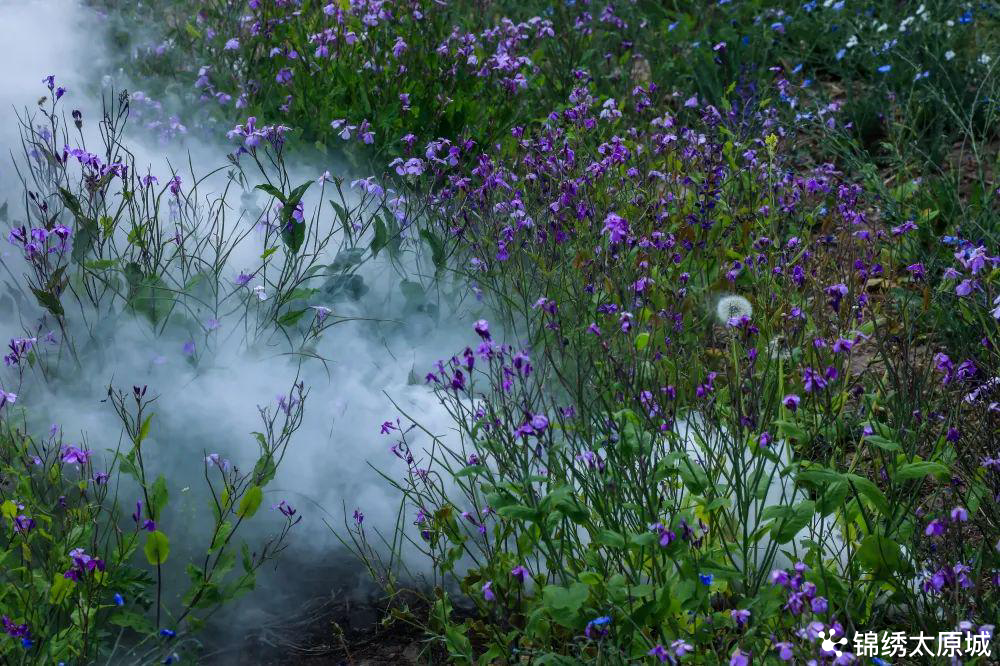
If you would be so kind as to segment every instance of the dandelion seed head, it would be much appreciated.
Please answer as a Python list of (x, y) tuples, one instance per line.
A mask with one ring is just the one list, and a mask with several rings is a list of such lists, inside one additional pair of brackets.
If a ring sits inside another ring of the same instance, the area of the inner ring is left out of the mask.
[(751, 319), (753, 312), (752, 304), (745, 298), (737, 295), (728, 295), (719, 299), (716, 305), (716, 315), (717, 319), (722, 325), (726, 325), (730, 320), (739, 318), (745, 316)]

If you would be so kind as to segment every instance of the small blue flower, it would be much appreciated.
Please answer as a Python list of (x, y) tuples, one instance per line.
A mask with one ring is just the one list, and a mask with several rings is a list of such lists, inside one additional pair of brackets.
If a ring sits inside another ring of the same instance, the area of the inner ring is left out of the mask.
[(713, 582), (714, 578), (713, 574), (699, 574), (699, 578), (700, 582), (706, 586), (710, 586)]
[(959, 23), (966, 24), (970, 23), (974, 20), (970, 11), (965, 11), (959, 18)]
[(123, 596), (119, 593), (115, 593), (113, 596), (114, 603), (118, 606), (123, 606), (125, 603)]
[(872, 657), (871, 662), (877, 666), (891, 666), (890, 663), (878, 657)]
[(26, 637), (22, 638), (22, 647), (25, 649), (30, 649), (33, 645), (33, 641), (29, 638)]
[(607, 635), (608, 631), (607, 627), (612, 621), (610, 616), (600, 616), (587, 623), (584, 634), (588, 638), (602, 638)]
[(176, 632), (173, 630), (164, 628), (159, 631), (160, 635), (168, 638), (172, 638), (176, 636)]
[(891, 69), (891, 65), (887, 64), (886, 64), (879, 67), (878, 68), (878, 72), (882, 73), (886, 73), (890, 71)]

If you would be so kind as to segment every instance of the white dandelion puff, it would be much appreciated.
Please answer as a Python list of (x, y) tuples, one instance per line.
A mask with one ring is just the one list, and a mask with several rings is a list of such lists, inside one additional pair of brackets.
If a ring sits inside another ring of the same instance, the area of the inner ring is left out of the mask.
[(744, 316), (751, 319), (753, 312), (752, 304), (745, 298), (737, 295), (728, 295), (719, 299), (716, 306), (716, 317), (721, 324), (726, 325), (730, 320), (740, 318)]

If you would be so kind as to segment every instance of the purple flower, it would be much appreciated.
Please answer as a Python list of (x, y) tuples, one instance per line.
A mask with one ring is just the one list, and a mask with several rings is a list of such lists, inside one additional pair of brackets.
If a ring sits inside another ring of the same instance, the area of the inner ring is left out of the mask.
[(957, 506), (951, 510), (950, 515), (952, 522), (964, 522), (968, 521), (969, 515), (967, 509), (961, 506)]
[(809, 393), (825, 388), (827, 384), (825, 379), (811, 367), (807, 367), (802, 370), (803, 383), (805, 391)]
[(36, 521), (28, 516), (22, 514), (15, 517), (13, 521), (13, 528), (15, 532), (22, 533), (30, 532), (36, 525)]
[(475, 332), (484, 340), (490, 340), (491, 338), (488, 321), (484, 319), (481, 319), (475, 322), (474, 327)]
[(495, 601), (495, 595), (492, 589), (492, 581), (486, 581), (482, 586), (482, 593), (484, 598), (487, 602), (491, 602)]
[(31, 633), (27, 624), (14, 624), (7, 615), (2, 615), (2, 623), (3, 629), (10, 637), (26, 639), (30, 638)]
[(656, 658), (662, 663), (667, 661), (670, 657), (669, 653), (662, 645), (658, 644), (654, 648), (650, 649), (647, 654)]
[(835, 311), (839, 311), (840, 305), (843, 298), (848, 294), (848, 290), (847, 286), (841, 283), (842, 284), (836, 284), (826, 288), (825, 291), (829, 297), (828, 305)]
[(687, 653), (693, 651), (693, 646), (682, 639), (676, 639), (671, 644), (671, 649), (677, 657), (683, 657)]
[(974, 290), (977, 285), (976, 281), (971, 279), (962, 280), (956, 287), (955, 291), (958, 296), (967, 296)]
[(600, 616), (588, 622), (585, 628), (585, 636), (590, 639), (597, 638), (604, 638), (609, 632), (608, 626), (610, 625), (612, 620), (609, 616)]
[(293, 517), (297, 512), (293, 507), (284, 500), (281, 500), (278, 504), (272, 505), (271, 509), (279, 511), (283, 515), (289, 518)]
[(63, 463), (86, 465), (90, 455), (89, 451), (71, 445), (63, 446), (63, 447), (60, 455)]
[(408, 49), (406, 42), (402, 38), (397, 36), (397, 37), (392, 50), (393, 57), (397, 59)]
[(940, 519), (933, 519), (927, 526), (924, 533), (928, 536), (939, 536), (945, 532), (945, 524)]
[(10, 392), (6, 392), (0, 389), (0, 409), (8, 404), (14, 404), (17, 399), (17, 394)]
[(226, 41), (224, 46), (224, 50), (235, 50), (239, 48), (240, 44), (239, 40), (236, 38), (232, 38)]
[(290, 83), (293, 77), (293, 72), (288, 68), (281, 68), (278, 72), (275, 78), (276, 82), (280, 84), (286, 84)]
[(744, 627), (749, 620), (751, 613), (749, 610), (741, 609), (735, 609), (730, 612), (731, 617), (738, 627)]
[(205, 459), (205, 463), (209, 465), (214, 465), (224, 472), (229, 470), (230, 462), (226, 459), (222, 459), (218, 453), (209, 453)]
[(779, 658), (783, 661), (789, 661), (794, 658), (793, 646), (790, 642), (776, 642), (773, 647), (778, 651)]
[(353, 518), (357, 526), (362, 526), (364, 519), (364, 514), (359, 510), (361, 509), (356, 508), (353, 513)]
[(604, 221), (604, 225), (603, 232), (607, 233), (610, 241), (612, 245), (622, 242), (628, 234), (628, 224), (625, 219), (614, 213), (609, 213)]
[(770, 578), (772, 585), (788, 586), (791, 580), (788, 572), (782, 569), (776, 569), (771, 572)]
[(316, 311), (316, 315), (317, 323), (322, 324), (328, 316), (332, 313), (331, 309), (325, 306), (309, 306)]
[(527, 568), (522, 565), (519, 565), (512, 569), (510, 573), (513, 578), (517, 579), (520, 583), (524, 583), (526, 576), (530, 574)]
[(797, 395), (793, 394), (789, 394), (782, 399), (782, 403), (785, 407), (793, 412), (797, 410), (801, 400)]
[(832, 349), (834, 353), (838, 353), (849, 352), (852, 348), (854, 346), (854, 342), (844, 338), (840, 337), (832, 344)]
[(748, 656), (740, 650), (738, 648), (732, 655), (728, 666), (748, 666), (749, 662)]

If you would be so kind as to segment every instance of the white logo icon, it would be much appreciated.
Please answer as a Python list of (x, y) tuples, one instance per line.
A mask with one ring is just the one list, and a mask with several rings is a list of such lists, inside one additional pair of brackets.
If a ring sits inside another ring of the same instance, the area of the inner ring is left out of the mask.
[(826, 630), (817, 632), (817, 636), (822, 640), (821, 649), (826, 652), (833, 652), (837, 658), (842, 656), (843, 652), (838, 646), (845, 646), (848, 642), (847, 637), (842, 637), (837, 641), (832, 640), (835, 634), (834, 630), (831, 629), (829, 638), (826, 637)]

